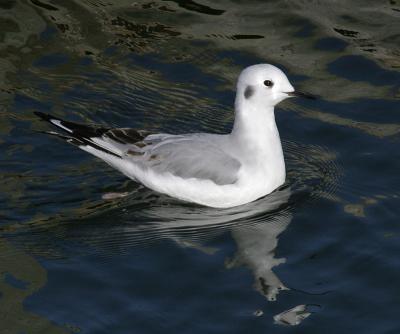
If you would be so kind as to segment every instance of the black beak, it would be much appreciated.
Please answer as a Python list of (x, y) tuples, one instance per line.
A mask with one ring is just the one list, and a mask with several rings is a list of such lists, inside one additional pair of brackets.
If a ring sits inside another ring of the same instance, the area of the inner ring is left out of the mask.
[(295, 97), (300, 97), (309, 99), (313, 99), (313, 100), (317, 99), (317, 97), (308, 93), (297, 91), (292, 91), (294, 92), (290, 92), (286, 93), (290, 96)]

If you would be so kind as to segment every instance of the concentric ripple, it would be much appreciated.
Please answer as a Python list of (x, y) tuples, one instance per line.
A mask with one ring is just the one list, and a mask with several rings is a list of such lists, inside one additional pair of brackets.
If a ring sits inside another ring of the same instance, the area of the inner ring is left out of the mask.
[(251, 203), (237, 207), (226, 209), (219, 209), (204, 207), (176, 200), (164, 195), (158, 194), (131, 181), (115, 187), (117, 192), (129, 192), (128, 197), (109, 200), (88, 201), (79, 207), (74, 207), (43, 218), (37, 218), (26, 224), (13, 228), (8, 227), (16, 237), (40, 253), (49, 246), (43, 245), (51, 242), (53, 255), (54, 249), (60, 246), (59, 239), (68, 240), (89, 245), (106, 256), (136, 246), (144, 246), (161, 239), (185, 240), (185, 242), (201, 243), (225, 231), (245, 226), (253, 226), (288, 220), (294, 210), (318, 198), (332, 195), (338, 183), (340, 172), (335, 154), (322, 147), (308, 146), (286, 141), (284, 145), (287, 167), (287, 182), (271, 194)]

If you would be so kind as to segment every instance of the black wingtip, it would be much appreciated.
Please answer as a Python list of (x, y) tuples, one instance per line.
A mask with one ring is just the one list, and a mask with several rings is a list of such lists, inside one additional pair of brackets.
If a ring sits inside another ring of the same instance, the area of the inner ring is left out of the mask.
[(52, 115), (45, 113), (37, 111), (32, 112), (41, 119), (45, 121), (51, 122), (49, 121), (52, 119), (56, 119), (57, 121), (57, 118), (52, 116)]
[(61, 139), (71, 144), (79, 147), (83, 145), (85, 145), (85, 143), (77, 138), (71, 137), (73, 136), (64, 135), (54, 131), (34, 131), (37, 133), (44, 134), (56, 137)]
[(64, 132), (67, 132), (67, 136), (53, 131), (48, 131), (44, 132), (44, 133), (58, 137), (67, 141), (68, 142), (77, 146), (90, 146), (94, 148), (99, 151), (101, 151), (119, 158), (121, 158), (120, 155), (94, 142), (92, 138), (100, 137), (109, 130), (108, 128), (94, 127), (72, 122), (62, 120), (49, 114), (37, 111), (32, 112), (41, 119), (48, 122)]

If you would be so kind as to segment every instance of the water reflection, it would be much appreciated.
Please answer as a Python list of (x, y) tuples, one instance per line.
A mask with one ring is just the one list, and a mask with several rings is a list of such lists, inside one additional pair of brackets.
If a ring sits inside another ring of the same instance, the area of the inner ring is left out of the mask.
[[(106, 238), (100, 241), (98, 238), (90, 240), (96, 244), (115, 244), (108, 238), (112, 235), (129, 239), (123, 241), (124, 244), (141, 243), (157, 238), (170, 239), (182, 247), (191, 247), (210, 255), (214, 254), (219, 249), (208, 247), (202, 243), (219, 233), (230, 232), (236, 244), (236, 253), (232, 258), (225, 261), (227, 269), (242, 266), (249, 268), (254, 276), (256, 289), (270, 301), (274, 301), (281, 290), (287, 289), (273, 271), (274, 267), (285, 262), (285, 259), (279, 259), (275, 257), (275, 250), (278, 244), (278, 238), (291, 222), (293, 208), (299, 205), (298, 198), (292, 196), (291, 187), (284, 186), (271, 194), (255, 202), (241, 206), (227, 209), (216, 209), (180, 203), (166, 198), (159, 202), (141, 210), (140, 224), (136, 223), (137, 219), (136, 213), (131, 217), (129, 225), (115, 227)], [(126, 210), (132, 212), (132, 207)]]
[[(255, 289), (269, 301), (279, 297), (279, 304), (269, 304), (270, 308), (283, 304), (295, 294), (277, 295), (291, 283), (276, 275), (276, 267), (286, 261), (275, 256), (279, 239), (305, 202), (329, 200), (332, 225), (341, 227), (328, 232), (331, 244), (319, 236), (313, 251), (325, 254), (325, 264), (319, 263), (315, 272), (333, 274), (335, 282), (344, 282), (336, 299), (333, 294), (324, 300), (327, 308), (322, 325), (306, 332), (320, 331), (339, 318), (364, 318), (367, 325), (378, 326), (388, 319), (396, 325), (395, 304), (396, 263), (389, 261), (397, 249), (395, 213), (398, 194), (396, 147), (400, 126), (396, 117), (399, 94), (399, 35), (394, 28), (398, 26), (399, 1), (338, 1), (334, 6), (321, 2), (220, 1), (214, 4), (203, 0), (139, 1), (9, 1), (0, 2), (0, 116), (0, 143), (2, 147), (0, 248), (1, 252), (0, 313), (4, 315), (3, 327), (13, 333), (30, 331), (58, 333), (63, 331), (44, 318), (46, 312), (53, 319), (55, 303), (41, 303), (30, 310), (23, 307), (46, 289), (46, 271), (36, 259), (69, 259), (78, 273), (101, 280), (94, 260), (88, 265), (80, 256), (94, 255), (106, 261), (130, 262), (120, 254), (130, 254), (144, 246), (159, 245), (166, 253), (179, 247), (196, 249), (209, 260), (228, 250), (225, 263), (232, 278), (236, 267), (247, 268), (254, 277)], [(305, 145), (285, 141), (284, 146), (289, 173), (287, 186), (256, 202), (231, 210), (215, 210), (174, 201), (138, 186), (69, 147), (32, 134), (32, 109), (54, 112), (79, 121), (130, 126), (168, 132), (225, 132), (232, 120), (232, 90), (238, 74), (243, 67), (257, 62), (273, 62), (286, 69), (300, 87), (322, 96), (314, 105), (289, 100), (279, 108), (278, 115), (282, 137)], [(340, 174), (336, 152), (346, 167), (346, 175), (340, 190), (334, 194)], [(100, 199), (105, 192), (130, 192), (129, 197), (107, 201)], [(97, 314), (116, 323), (125, 323), (118, 310)], [(320, 218), (327, 216), (324, 207), (308, 214), (316, 229)], [(386, 298), (387, 307), (373, 312), (363, 306)], [(107, 267), (107, 284), (116, 284), (120, 270)], [(65, 280), (49, 275), (52, 285), (65, 292)], [(379, 251), (373, 247), (378, 234), (395, 236), (391, 240), (380, 240)], [(75, 313), (79, 297), (64, 303)], [(180, 321), (200, 314), (172, 313)], [(292, 306), (309, 300), (297, 300), (281, 318), (298, 309)], [(294, 263), (289, 270), (297, 280), (300, 273)], [(152, 264), (152, 276), (161, 273), (159, 264)], [(132, 307), (132, 301), (120, 300), (124, 309)], [(68, 315), (58, 318), (58, 324), (69, 323)], [(198, 301), (208, 309), (209, 295)], [(293, 252), (306, 256), (308, 250), (296, 248)], [(163, 303), (155, 298), (153, 306), (162, 308)], [(378, 258), (383, 267), (369, 264)], [(358, 243), (359, 235), (363, 237), (367, 246)], [(344, 321), (343, 332), (353, 325)], [(384, 278), (386, 285), (379, 284), (376, 277)], [(322, 273), (317, 281), (329, 281)], [(300, 237), (295, 233), (291, 237), (294, 242)], [(86, 281), (79, 277), (77, 287)], [(327, 150), (310, 143), (328, 146)], [(229, 239), (225, 245), (218, 237)], [(204, 322), (214, 322), (207, 315)], [(233, 311), (243, 311), (241, 305)]]
[(280, 279), (273, 271), (274, 267), (286, 262), (286, 258), (276, 258), (275, 253), (278, 243), (278, 237), (285, 230), (292, 220), (292, 214), (289, 212), (281, 212), (269, 220), (254, 226), (244, 226), (233, 228), (232, 233), (234, 239), (237, 245), (237, 251), (233, 259), (226, 263), (228, 267), (246, 266), (252, 271), (255, 281), (255, 288), (270, 301), (275, 301), (280, 290), (289, 290)]
[(288, 226), (292, 218), (291, 210), (294, 204), (291, 200), (291, 189), (286, 186), (255, 202), (234, 208), (219, 210), (198, 207), (188, 208), (180, 206), (167, 207), (159, 206), (152, 207), (145, 211), (146, 215), (158, 221), (146, 226), (127, 228), (127, 232), (131, 235), (137, 233), (136, 229), (143, 233), (145, 227), (158, 230), (159, 235), (162, 234), (176, 241), (181, 246), (195, 248), (208, 254), (212, 254), (218, 250), (201, 246), (201, 235), (225, 231), (230, 231), (236, 244), (237, 251), (232, 259), (226, 259), (226, 268), (245, 266), (251, 270), (255, 278), (256, 289), (270, 301), (274, 301), (280, 290), (287, 289), (271, 269), (276, 266), (285, 262), (285, 259), (277, 259), (274, 255), (278, 242), (278, 237)]

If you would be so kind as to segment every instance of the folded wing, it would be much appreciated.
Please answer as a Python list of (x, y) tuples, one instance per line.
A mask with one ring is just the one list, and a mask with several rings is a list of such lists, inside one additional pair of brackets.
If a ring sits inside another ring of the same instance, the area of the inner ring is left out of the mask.
[(210, 140), (203, 136), (190, 135), (188, 136), (174, 136), (164, 138), (160, 143), (151, 145), (145, 150), (144, 165), (160, 173), (169, 173), (186, 179), (193, 178), (213, 181), (215, 183), (221, 185), (232, 184), (236, 182), (238, 177), (238, 171), (241, 165), (239, 161), (219, 148)]
[(64, 132), (66, 134), (51, 131), (46, 133), (62, 138), (68, 142), (84, 149), (89, 146), (94, 151), (100, 151), (115, 158), (127, 160), (144, 168), (150, 169), (158, 173), (168, 173), (186, 179), (192, 178), (211, 181), (219, 185), (234, 184), (238, 178), (238, 172), (241, 165), (239, 161), (223, 150), (217, 145), (218, 140), (216, 135), (197, 134), (183, 135), (155, 134), (150, 136), (147, 132), (126, 128), (118, 128), (114, 129), (85, 125), (62, 120), (47, 114), (36, 112), (35, 114)]

